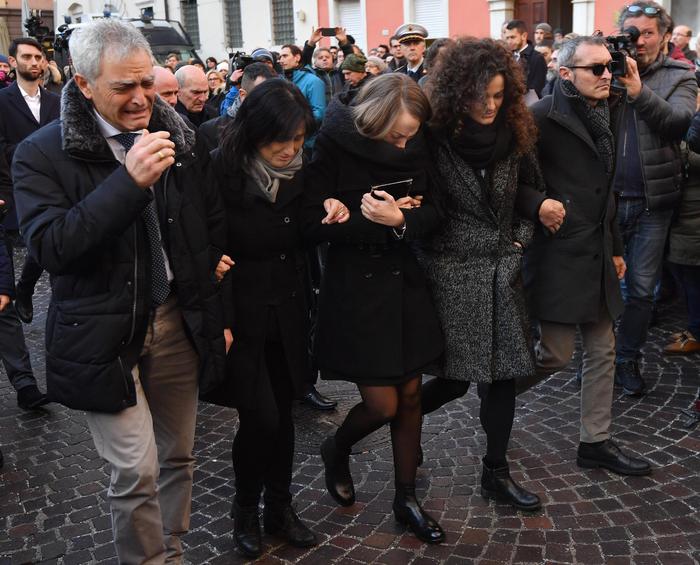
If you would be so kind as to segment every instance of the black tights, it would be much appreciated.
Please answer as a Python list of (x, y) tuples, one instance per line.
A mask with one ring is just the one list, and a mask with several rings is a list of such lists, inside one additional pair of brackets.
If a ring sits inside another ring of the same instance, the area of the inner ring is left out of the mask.
[(268, 379), (260, 384), (257, 406), (239, 407), (239, 428), (233, 443), (232, 454), (236, 488), (236, 501), (241, 507), (257, 506), (264, 486), (266, 507), (278, 507), (287, 505), (292, 499), (290, 491), (294, 450), (294, 426), (292, 417), (293, 389), (282, 344), (278, 342), (267, 342), (265, 346), (265, 360)]
[(417, 462), (416, 454), (420, 444), (421, 424), (421, 378), (417, 377), (396, 386), (358, 386), (362, 401), (351, 409), (335, 435), (336, 445), (341, 452), (349, 454), (353, 445), (385, 424), (390, 422), (396, 484), (413, 485), (415, 481)]
[[(490, 467), (501, 467), (507, 464), (506, 453), (512, 427), (515, 409), (515, 379), (495, 381), (481, 389), (480, 421), (487, 438), (487, 450), (485, 461)], [(435, 378), (423, 385), (422, 406), (422, 413), (427, 414), (436, 410), (445, 404), (462, 396), (466, 393), (470, 385), (469, 381), (460, 381)]]

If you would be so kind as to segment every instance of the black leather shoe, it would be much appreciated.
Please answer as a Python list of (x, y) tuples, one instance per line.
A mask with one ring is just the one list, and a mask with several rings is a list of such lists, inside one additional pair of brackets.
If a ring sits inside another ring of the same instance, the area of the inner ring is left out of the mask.
[(322, 395), (312, 386), (307, 394), (302, 397), (302, 402), (310, 406), (315, 409), (325, 411), (332, 410), (337, 407), (337, 402), (330, 399)]
[(26, 410), (34, 410), (50, 402), (46, 394), (41, 392), (36, 385), (31, 385), (20, 389), (17, 393), (17, 403), (19, 408)]
[(237, 547), (244, 556), (251, 558), (258, 558), (262, 553), (262, 539), (260, 526), (258, 506), (242, 507), (234, 502), (231, 513), (234, 523), (234, 540)]
[(623, 394), (628, 396), (637, 397), (643, 395), (646, 389), (645, 383), (641, 376), (637, 361), (633, 360), (628, 360), (615, 363), (615, 384), (623, 387)]
[(16, 313), (18, 318), (25, 324), (30, 324), (33, 319), (33, 310), (32, 295), (24, 292), (17, 291), (14, 303)]
[(643, 459), (635, 458), (625, 455), (613, 441), (608, 439), (600, 443), (580, 443), (578, 448), (577, 459), (577, 463), (580, 467), (587, 468), (604, 468), (619, 474), (637, 476), (646, 475), (651, 473), (651, 467), (649, 463)]
[(287, 505), (281, 508), (265, 506), (264, 513), (264, 528), (267, 533), (281, 538), (291, 545), (296, 547), (305, 548), (314, 546), (318, 544), (317, 536), (302, 522), (291, 505)]
[(349, 454), (345, 454), (339, 453), (335, 443), (334, 437), (330, 435), (322, 444), (320, 449), (322, 458), (325, 466), (325, 481), (329, 494), (342, 506), (352, 506), (355, 502), (355, 491), (349, 467)]
[(415, 487), (411, 485), (396, 485), (396, 491), (393, 506), (394, 515), (397, 521), (407, 526), (421, 541), (432, 544), (441, 543), (445, 538), (444, 532), (438, 523), (426, 512), (422, 508), (415, 496)]
[(481, 482), (481, 495), (485, 498), (492, 499), (510, 504), (518, 509), (532, 511), (541, 508), (541, 502), (539, 498), (536, 494), (527, 491), (514, 482), (509, 473), (509, 469), (507, 465), (502, 467), (492, 468), (483, 462)]

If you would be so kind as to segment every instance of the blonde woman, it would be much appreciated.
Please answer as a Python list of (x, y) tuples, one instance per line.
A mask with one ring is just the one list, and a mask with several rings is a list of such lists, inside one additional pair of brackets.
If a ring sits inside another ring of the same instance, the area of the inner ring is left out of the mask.
[[(415, 497), (415, 480), (421, 429), (421, 374), (439, 358), (443, 345), (440, 326), (427, 284), (410, 244), (435, 228), (439, 222), (438, 210), (431, 204), (428, 154), (422, 125), (430, 116), (429, 102), (415, 82), (403, 74), (387, 74), (366, 83), (349, 106), (336, 97), (329, 107), (315, 145), (314, 157), (308, 171), (307, 202), (304, 215), (306, 236), (317, 243), (330, 242), (320, 296), (315, 353), (322, 378), (355, 382), (363, 400), (352, 408), (337, 432), (320, 447), (326, 470), (326, 485), (332, 497), (343, 506), (351, 506), (356, 499), (348, 460), (354, 444), (384, 425), (390, 423), (394, 460), (396, 490), (393, 507), (396, 519), (409, 526), (419, 539), (431, 544), (444, 541), (444, 533), (436, 521), (424, 511)], [(325, 215), (323, 203), (328, 198), (340, 199), (350, 210), (350, 219), (344, 224), (325, 225), (320, 221)]]

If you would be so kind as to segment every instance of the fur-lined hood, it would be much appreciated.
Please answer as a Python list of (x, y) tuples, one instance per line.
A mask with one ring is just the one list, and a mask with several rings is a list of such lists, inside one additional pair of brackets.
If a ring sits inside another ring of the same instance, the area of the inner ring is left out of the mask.
[[(101, 133), (93, 109), (93, 105), (82, 93), (73, 78), (66, 85), (62, 92), (61, 101), (62, 146), (64, 150), (70, 153), (98, 155), (111, 155), (111, 151), (105, 139)], [(168, 104), (156, 95), (148, 128), (149, 131), (169, 131), (171, 140), (175, 143), (176, 155), (190, 151), (195, 146), (195, 132), (190, 129), (180, 115)]]

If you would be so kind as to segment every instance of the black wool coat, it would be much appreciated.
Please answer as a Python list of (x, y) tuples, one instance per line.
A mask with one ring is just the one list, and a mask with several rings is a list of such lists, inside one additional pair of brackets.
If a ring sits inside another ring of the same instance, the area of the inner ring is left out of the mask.
[[(150, 251), (144, 222), (140, 214), (152, 197), (151, 191), (139, 188), (115, 157), (99, 129), (92, 106), (71, 80), (63, 90), (61, 118), (27, 138), (17, 149), (12, 171), (20, 226), (30, 253), (51, 276), (52, 293), (46, 324), (46, 386), (51, 399), (72, 408), (91, 411), (116, 412), (137, 403), (131, 370), (142, 349), (150, 312)], [(188, 335), (199, 356), (199, 391), (212, 389), (224, 375), (223, 307), (213, 273), (226, 242), (225, 217), (217, 195), (206, 181), (208, 154), (195, 145), (195, 135), (169, 105), (156, 98), (148, 131), (169, 131), (176, 150), (176, 162), (153, 187), (159, 198), (161, 228), (174, 278), (174, 288)]]
[(293, 179), (281, 182), (275, 203), (269, 202), (243, 171), (230, 169), (218, 148), (212, 154), (214, 175), (223, 199), (229, 229), (227, 252), (235, 263), (227, 276), (231, 291), (226, 297), (228, 325), (232, 330), (234, 341), (228, 356), (227, 373), (224, 385), (203, 399), (213, 403), (249, 409), (259, 406), (260, 387), (269, 386), (264, 356), (266, 341), (281, 341), (295, 392), (299, 395), (310, 375), (308, 275), (302, 240), (300, 216), (304, 182), (304, 170), (296, 173)]
[[(531, 107), (539, 130), (537, 149), (546, 187), (544, 193), (525, 195), (523, 211), (538, 224), (533, 243), (527, 252), (525, 278), (530, 309), (534, 318), (553, 322), (576, 324), (598, 321), (603, 305), (613, 320), (621, 313), (623, 306), (619, 283), (612, 260), (613, 255), (623, 255), (623, 246), (616, 219), (616, 203), (612, 180), (608, 175), (591, 135), (558, 86), (553, 93)], [(539, 205), (546, 197), (562, 201), (566, 210), (564, 223), (556, 234), (552, 235), (538, 222)], [(626, 105), (621, 101), (611, 101), (611, 128), (616, 139)]]
[[(415, 375), (441, 355), (443, 344), (440, 326), (424, 274), (413, 252), (412, 243), (421, 239), (437, 226), (441, 216), (431, 200), (428, 153), (422, 132), (401, 150), (385, 142), (368, 139), (360, 135), (355, 128), (349, 107), (336, 98), (329, 107), (315, 145), (313, 159), (309, 167), (304, 222), (305, 235), (313, 242), (330, 242), (319, 298), (315, 356), (323, 378), (348, 380), (361, 384), (395, 384)], [(403, 210), (406, 223), (405, 239), (399, 240), (390, 228), (365, 219), (360, 210), (361, 197), (370, 191), (372, 185), (413, 179), (412, 194), (424, 194), (421, 208)], [(345, 224), (322, 225), (324, 198), (339, 198), (351, 212), (350, 220)]]

